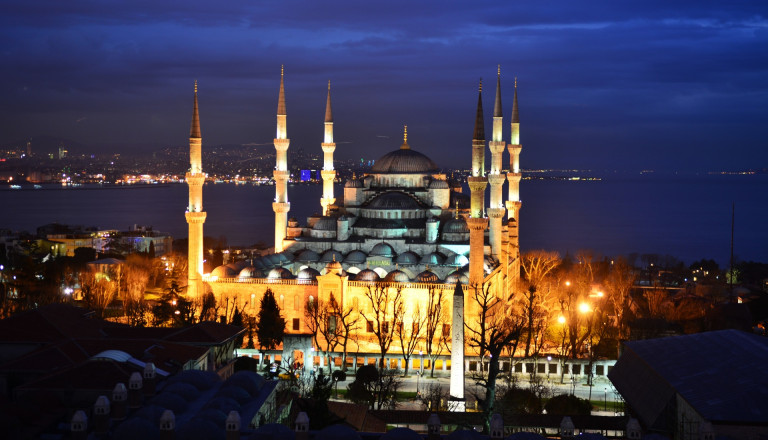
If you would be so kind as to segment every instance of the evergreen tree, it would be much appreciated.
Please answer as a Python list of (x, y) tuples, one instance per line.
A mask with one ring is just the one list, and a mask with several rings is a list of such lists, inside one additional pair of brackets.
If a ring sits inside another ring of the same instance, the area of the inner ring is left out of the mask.
[(261, 307), (257, 317), (256, 332), (261, 348), (269, 350), (274, 349), (282, 342), (285, 326), (285, 320), (280, 314), (280, 310), (273, 293), (271, 289), (267, 289), (261, 301)]

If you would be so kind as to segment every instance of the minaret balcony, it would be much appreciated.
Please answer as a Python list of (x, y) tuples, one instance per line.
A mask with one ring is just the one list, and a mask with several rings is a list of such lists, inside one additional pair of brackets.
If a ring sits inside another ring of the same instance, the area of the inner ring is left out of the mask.
[(489, 149), (493, 155), (499, 154), (503, 153), (506, 146), (506, 142), (502, 141), (492, 141), (490, 142), (489, 143)]
[(192, 224), (201, 224), (205, 222), (207, 214), (206, 212), (194, 212), (186, 211), (185, 215), (187, 223)]
[(521, 181), (522, 175), (522, 173), (517, 172), (519, 173), (507, 173), (506, 177), (508, 181), (512, 184), (513, 183), (517, 184)]
[(504, 181), (506, 180), (506, 176), (502, 174), (488, 174), (487, 177), (489, 183), (492, 187), (495, 186), (499, 186), (503, 185)]
[(336, 145), (335, 143), (323, 143), (322, 142), (321, 147), (324, 153), (332, 153), (335, 151)]
[(288, 180), (290, 176), (290, 172), (289, 171), (281, 170), (274, 170), (273, 172), (273, 176), (276, 181), (279, 180), (283, 180), (287, 181)]
[(286, 151), (289, 147), (290, 141), (289, 139), (281, 138), (282, 139), (275, 138), (273, 142), (276, 150), (281, 151)]
[(507, 147), (508, 150), (511, 155), (519, 155), (522, 149), (522, 145), (520, 144), (512, 144), (510, 143)]

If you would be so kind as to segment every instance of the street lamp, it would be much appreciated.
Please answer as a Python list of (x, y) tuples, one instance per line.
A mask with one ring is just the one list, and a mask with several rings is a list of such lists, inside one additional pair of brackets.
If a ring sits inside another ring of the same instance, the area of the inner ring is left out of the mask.
[(607, 388), (604, 388), (604, 411), (607, 411)]

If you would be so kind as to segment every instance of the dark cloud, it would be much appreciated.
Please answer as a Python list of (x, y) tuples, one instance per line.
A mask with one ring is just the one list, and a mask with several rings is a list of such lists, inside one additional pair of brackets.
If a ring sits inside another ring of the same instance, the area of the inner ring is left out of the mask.
[[(768, 163), (766, 118), (768, 59), (763, 53), (768, 41), (767, 7), (761, 2), (565, 2), (322, 2), (292, 1), (218, 4), (202, 1), (10, 1), (0, 5), (0, 94), (0, 143), (45, 134), (71, 138), (96, 148), (111, 143), (185, 144), (193, 80), (199, 79), (204, 143), (268, 144), (273, 136), (280, 64), (285, 64), (291, 146), (315, 148), (321, 138), (326, 82), (332, 79), (337, 138), (350, 143), (347, 150), (371, 158), (398, 146), (403, 124), (409, 125), (409, 142), (419, 150), (439, 158), (446, 149), (456, 152), (446, 165), (459, 166), (468, 161), (478, 78), (483, 77), (492, 89), (497, 63), (502, 66), (505, 115), (511, 115), (513, 77), (519, 77), (525, 166), (555, 168), (742, 168)], [(493, 91), (486, 87), (486, 112), (489, 116)], [(723, 144), (729, 144), (732, 154), (722, 155)]]

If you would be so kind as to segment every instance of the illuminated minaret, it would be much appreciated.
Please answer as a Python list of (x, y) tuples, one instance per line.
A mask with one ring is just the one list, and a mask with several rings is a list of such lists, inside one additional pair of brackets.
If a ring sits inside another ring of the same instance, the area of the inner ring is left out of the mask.
[(330, 80), (328, 83), (328, 90), (324, 128), (324, 140), (321, 146), (324, 154), (324, 164), (321, 173), (323, 184), (323, 195), (321, 199), (322, 212), (324, 216), (329, 214), (330, 206), (335, 202), (333, 186), (336, 174), (333, 162), (333, 156), (336, 146), (333, 140), (333, 123), (330, 88)]
[(198, 298), (203, 292), (202, 280), (203, 266), (203, 227), (206, 217), (202, 204), (202, 189), (206, 176), (202, 171), (201, 150), (201, 135), (198, 109), (197, 84), (195, 80), (194, 93), (194, 103), (189, 142), (190, 146), (190, 168), (185, 177), (189, 190), (189, 203), (185, 215), (188, 226), (188, 283), (187, 294), (192, 298)]
[(457, 282), (455, 288), (453, 298), (453, 308), (451, 330), (451, 363), (450, 386), (449, 390), (450, 396), (448, 407), (450, 411), (465, 412), (465, 407), (464, 392), (465, 388), (464, 379), (464, 367), (465, 363), (464, 354), (464, 294), (461, 286), (461, 282)]
[(491, 166), (488, 175), (488, 179), (490, 186), (490, 205), (487, 211), (490, 224), (489, 239), (491, 250), (491, 255), (497, 258), (500, 256), (502, 239), (501, 235), (502, 221), (506, 211), (504, 207), (502, 190), (504, 182), (506, 178), (502, 172), (502, 157), (506, 144), (503, 140), (502, 129), (503, 122), (501, 98), (500, 83), (500, 65), (497, 71), (496, 95), (494, 107), (492, 140), (489, 144), (489, 148), (491, 152)]
[(478, 286), (482, 283), (484, 276), (483, 270), (484, 256), (484, 232), (488, 224), (488, 219), (484, 215), (484, 195), (488, 182), (485, 175), (484, 160), (485, 139), (482, 103), (482, 82), (480, 82), (475, 126), (472, 144), (472, 176), (468, 178), (468, 183), (471, 193), (471, 200), (470, 217), (466, 220), (470, 233), (469, 280), (471, 286)]
[(290, 204), (288, 201), (287, 186), (289, 175), (287, 164), (287, 152), (290, 141), (287, 137), (285, 96), (284, 91), (284, 71), (281, 65), (281, 76), (279, 94), (279, 99), (277, 113), (277, 129), (274, 144), (276, 151), (276, 166), (273, 174), (275, 182), (276, 194), (275, 199), (272, 205), (275, 213), (275, 253), (283, 252), (283, 242), (286, 236), (287, 230), (287, 221)]
[(511, 260), (519, 258), (519, 241), (518, 237), (519, 219), (519, 213), (521, 206), (519, 186), (521, 178), (521, 174), (519, 158), (522, 147), (520, 143), (520, 129), (518, 109), (517, 78), (515, 78), (514, 97), (511, 124), (511, 139), (508, 148), (510, 155), (510, 171), (507, 175), (509, 186), (508, 200), (506, 202), (506, 207), (508, 211), (508, 219), (510, 255)]

